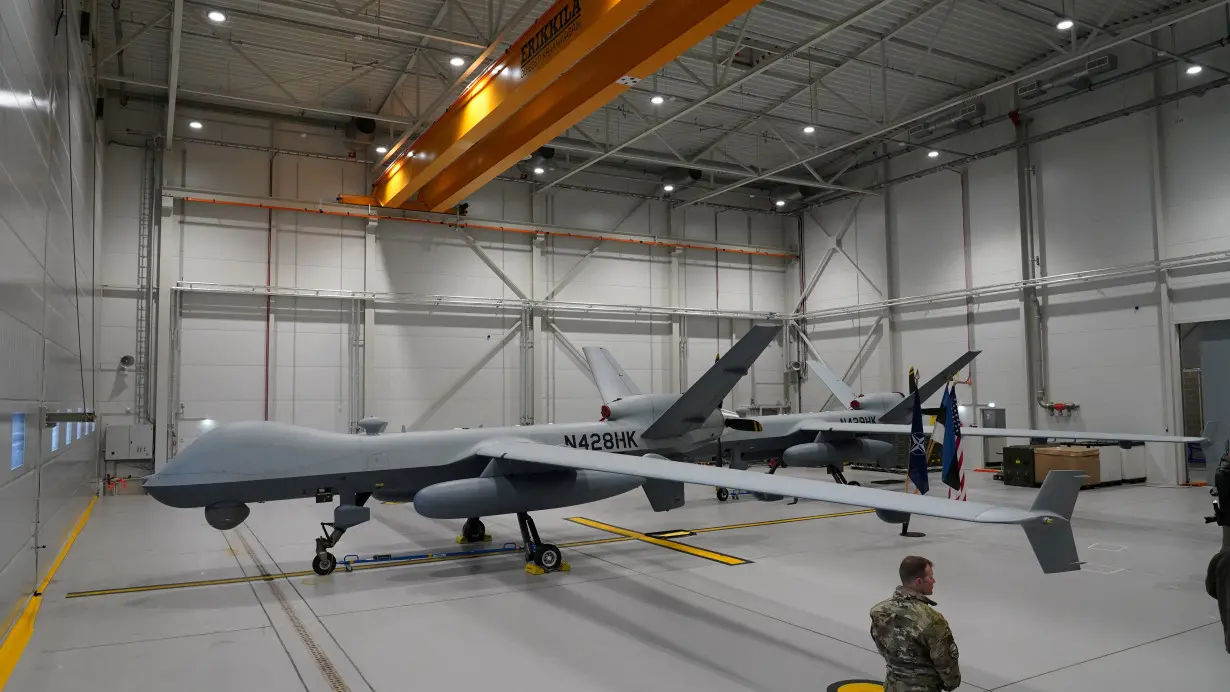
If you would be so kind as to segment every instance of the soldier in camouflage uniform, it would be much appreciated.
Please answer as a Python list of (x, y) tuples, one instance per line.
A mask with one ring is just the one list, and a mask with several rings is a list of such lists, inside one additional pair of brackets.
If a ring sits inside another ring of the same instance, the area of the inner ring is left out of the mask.
[(899, 570), (902, 585), (896, 588), (892, 597), (875, 605), (871, 610), (871, 635), (886, 663), (885, 692), (937, 692), (955, 690), (962, 683), (958, 661), (958, 649), (946, 619), (933, 607), (937, 603), (929, 598), (933, 591), (935, 581), (931, 562), (922, 557), (910, 556), (904, 559)]

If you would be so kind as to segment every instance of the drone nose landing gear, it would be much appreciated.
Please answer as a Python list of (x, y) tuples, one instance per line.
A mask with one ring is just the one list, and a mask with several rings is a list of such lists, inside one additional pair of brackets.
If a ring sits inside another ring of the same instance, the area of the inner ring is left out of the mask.
[[(344, 499), (334, 511), (334, 522), (330, 523), (321, 522), (322, 532), (326, 535), (316, 538), (316, 554), (312, 563), (313, 571), (322, 576), (332, 573), (337, 565), (337, 558), (328, 550), (337, 544), (346, 530), (370, 520), (370, 509), (363, 506), (370, 497), (370, 493), (359, 493)], [(346, 502), (349, 498), (353, 502)]]
[(527, 512), (519, 512), (517, 516), (520, 529), (525, 546), (525, 569), (528, 574), (540, 575), (557, 571), (570, 571), (570, 565), (562, 560), (562, 555), (559, 549), (554, 545), (542, 542), (532, 519)]

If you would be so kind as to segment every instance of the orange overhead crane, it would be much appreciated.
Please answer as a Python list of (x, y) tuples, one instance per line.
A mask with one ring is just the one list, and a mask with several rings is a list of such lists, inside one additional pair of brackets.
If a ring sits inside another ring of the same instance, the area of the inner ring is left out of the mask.
[(532, 26), (433, 123), (373, 184), (373, 202), (383, 207), (411, 207), (440, 212), (448, 210), (515, 163), (665, 65), (693, 45), (758, 4), (760, 0), (558, 0)]

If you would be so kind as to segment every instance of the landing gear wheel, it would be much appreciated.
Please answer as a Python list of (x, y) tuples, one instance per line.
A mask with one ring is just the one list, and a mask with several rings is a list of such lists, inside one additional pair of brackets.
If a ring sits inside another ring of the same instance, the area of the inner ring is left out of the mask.
[(850, 481), (846, 483), (846, 484), (850, 486), (859, 486), (860, 484), (859, 482), (855, 481)]
[(322, 576), (330, 574), (335, 570), (337, 562), (335, 556), (327, 551), (322, 553), (317, 554), (312, 563), (312, 567), (315, 573)]
[(472, 518), (467, 519), (462, 529), (462, 538), (465, 543), (473, 543), (482, 542), (486, 537), (485, 526), (480, 519)]
[(534, 559), (534, 563), (541, 567), (548, 572), (557, 570), (562, 562), (562, 555), (560, 551), (556, 546), (549, 544), (544, 544), (536, 547)]
[(716, 496), (719, 501), (724, 502), (728, 500), (729, 496), (729, 491), (726, 487), (721, 487), (716, 489)]

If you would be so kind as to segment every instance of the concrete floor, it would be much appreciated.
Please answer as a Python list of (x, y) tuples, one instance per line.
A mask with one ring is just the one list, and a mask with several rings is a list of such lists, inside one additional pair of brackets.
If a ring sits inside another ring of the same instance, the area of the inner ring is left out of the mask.
[[(7, 689), (24, 691), (169, 689), (290, 691), (443, 689), (608, 690), (822, 690), (841, 679), (883, 679), (883, 665), (868, 634), (868, 608), (893, 590), (898, 562), (906, 554), (922, 554), (936, 563), (938, 605), (953, 626), (960, 648), (965, 690), (1040, 692), (1080, 690), (1223, 692), (1230, 687), (1230, 657), (1224, 650), (1214, 602), (1202, 590), (1206, 564), (1219, 545), (1219, 533), (1201, 520), (1210, 508), (1207, 489), (1122, 486), (1081, 492), (1075, 529), (1086, 570), (1042, 576), (1020, 529), (917, 518), (911, 527), (928, 535), (910, 540), (869, 514), (703, 533), (683, 541), (753, 561), (731, 567), (635, 540), (564, 549), (573, 571), (531, 577), (516, 554), (259, 582), (65, 599), (69, 592), (308, 569), (319, 521), (330, 519), (331, 506), (294, 501), (256, 506), (245, 526), (225, 534), (207, 527), (200, 511), (168, 509), (143, 496), (103, 498), (48, 591), (34, 635)], [(748, 497), (719, 504), (710, 488), (691, 487), (686, 508), (654, 515), (640, 491), (607, 501), (535, 515), (543, 539), (558, 543), (609, 536), (564, 518), (578, 515), (640, 531), (706, 527), (858, 509), (816, 502), (762, 503)], [(452, 550), (460, 522), (425, 520), (407, 506), (376, 504), (372, 521), (349, 532), (336, 554)], [(1035, 490), (1007, 488), (975, 472), (969, 477), (970, 499), (1027, 506)], [(485, 520), (496, 545), (519, 538), (513, 516)], [(865, 482), (883, 476), (854, 471), (848, 477)]]

